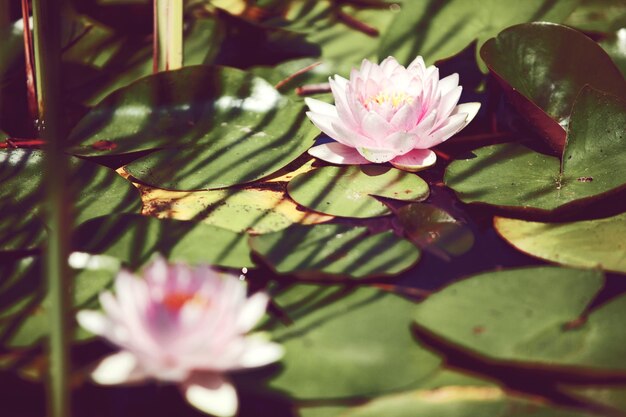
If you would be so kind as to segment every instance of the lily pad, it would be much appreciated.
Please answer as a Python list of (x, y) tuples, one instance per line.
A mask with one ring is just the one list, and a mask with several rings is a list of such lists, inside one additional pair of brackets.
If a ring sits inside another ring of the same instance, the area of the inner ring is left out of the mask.
[(509, 395), (503, 389), (493, 386), (446, 386), (430, 390), (415, 390), (380, 397), (361, 406), (354, 407), (340, 415), (347, 417), (377, 417), (381, 416), (390, 417), (464, 417), (487, 416), (514, 417), (591, 417), (595, 414), (586, 413), (582, 410), (560, 409), (546, 404), (535, 399)]
[[(89, 105), (94, 105), (114, 91), (140, 78), (153, 73), (153, 53), (151, 40), (141, 33), (124, 33), (83, 18), (78, 18), (73, 23), (82, 29), (68, 45), (63, 54), (64, 73), (68, 74), (66, 87), (72, 98)], [(185, 65), (196, 65), (209, 63), (219, 50), (220, 35), (214, 19), (195, 19), (185, 26), (184, 37), (184, 57)]]
[(609, 271), (626, 273), (626, 243), (624, 237), (626, 233), (626, 213), (602, 219), (564, 223), (544, 223), (497, 217), (494, 221), (494, 225), (499, 234), (512, 245), (518, 249), (533, 256), (568, 266), (586, 268), (598, 268)]
[(304, 224), (316, 224), (331, 220), (334, 217), (304, 210), (288, 198), (282, 186), (272, 186), (261, 189), (254, 188), (184, 192), (142, 187), (142, 199), (144, 203), (144, 213), (155, 217), (198, 221), (236, 232), (265, 233), (281, 230), (295, 223)]
[(82, 119), (70, 136), (71, 152), (85, 156), (121, 154), (154, 149), (158, 150), (129, 164), (126, 169), (136, 178), (148, 184), (167, 189), (190, 190), (219, 188), (252, 181), (268, 175), (291, 162), (312, 145), (317, 130), (306, 119), (304, 105), (283, 96), (264, 80), (243, 71), (230, 68), (211, 66), (191, 66), (179, 70), (160, 73), (145, 77), (111, 94)]
[(586, 310), (603, 283), (603, 275), (600, 271), (547, 267), (533, 267), (484, 273), (456, 283), (431, 296), (419, 305), (415, 316), (418, 326), (446, 340), (492, 360), (522, 362), (529, 362), (546, 366), (586, 368), (610, 373), (626, 371), (626, 365), (623, 359), (626, 354), (626, 334), (623, 330), (622, 319), (626, 313), (626, 295), (616, 298), (586, 314)]
[(619, 168), (626, 164), (626, 155), (623, 151), (626, 140), (626, 102), (610, 95), (585, 86), (577, 99), (572, 110), (566, 147), (560, 162), (557, 158), (534, 152), (519, 144), (509, 144), (484, 147), (474, 151), (475, 158), (455, 161), (448, 166), (444, 180), (447, 185), (454, 190), (459, 198), (466, 203), (477, 202), (510, 207), (534, 208), (542, 210), (552, 210), (580, 200), (598, 197), (620, 188), (626, 183), (626, 171)]
[(474, 243), (474, 236), (470, 228), (453, 217), (445, 211), (435, 206), (422, 203), (414, 203), (399, 208), (396, 212), (398, 226), (410, 240), (419, 247), (445, 257), (462, 255), (471, 249)]
[[(11, 262), (4, 262), (0, 267), (0, 276), (5, 282), (0, 289), (0, 346), (15, 348), (20, 348), (32, 346), (40, 342), (48, 333), (50, 327), (47, 303), (45, 296), (43, 277), (43, 263), (39, 257), (28, 257)], [(116, 259), (103, 256), (93, 256), (74, 252), (70, 258), (70, 264), (75, 270), (73, 286), (73, 309), (94, 308), (98, 305), (97, 295), (111, 285), (120, 265)], [(85, 331), (78, 329), (75, 335), (77, 340), (93, 337)]]
[(369, 233), (367, 228), (333, 224), (308, 227), (304, 226), (294, 226), (279, 232), (252, 237), (250, 243), (251, 249), (276, 271), (282, 274), (293, 274), (303, 278), (325, 276), (335, 277), (364, 278), (379, 276), (393, 276), (407, 270), (419, 260), (420, 251), (409, 242), (398, 237), (391, 231), (375, 234)]
[(166, 259), (194, 264), (204, 263), (236, 268), (255, 266), (250, 257), (246, 235), (206, 224), (148, 217), (136, 214), (102, 216), (87, 222), (77, 229), (74, 235), (74, 248), (82, 252), (108, 255), (119, 259), (134, 269), (144, 264), (156, 253), (162, 254)]
[(284, 346), (286, 353), (281, 362), (284, 366), (269, 382), (270, 387), (280, 390), (297, 399), (327, 399), (353, 397), (374, 396), (400, 389), (407, 389), (435, 371), (442, 364), (439, 358), (416, 344), (410, 330), (410, 318), (416, 304), (396, 295), (365, 287), (350, 289), (336, 286), (297, 285), (284, 292), (277, 294), (275, 300), (277, 304), (294, 323), (288, 326), (278, 323), (271, 324), (272, 338)]
[(428, 184), (415, 174), (379, 165), (366, 165), (364, 166), (345, 166), (341, 167), (327, 166), (299, 175), (290, 181), (288, 185), (288, 193), (297, 203), (316, 211), (332, 215), (346, 217), (366, 218), (386, 215), (391, 213), (390, 208), (374, 197), (383, 197), (405, 201), (421, 201), (427, 198), (429, 194)]
[[(44, 219), (45, 197), (43, 182), (45, 173), (43, 161), (44, 155), (43, 151), (15, 149), (13, 150), (0, 150), (0, 209), (2, 216), (0, 223), (0, 250), (21, 250), (35, 248), (42, 244), (46, 236)], [(75, 196), (73, 204), (74, 212), (74, 223), (77, 225), (89, 219), (103, 215), (115, 213), (138, 211), (141, 205), (138, 192), (130, 183), (111, 170), (93, 163), (76, 158), (70, 158), (71, 189)]]
[(595, 42), (580, 32), (564, 26), (544, 23), (529, 23), (508, 28), (486, 43), (481, 50), (481, 55), (489, 68), (503, 83), (513, 102), (524, 116), (541, 132), (555, 150), (561, 151), (565, 144), (565, 130), (568, 124), (573, 103), (582, 88), (588, 85), (600, 90), (626, 99), (626, 81), (607, 53)]
[(477, 38), (479, 47), (488, 39), (503, 29), (512, 25), (529, 21), (547, 21), (560, 22), (570, 14), (577, 4), (578, 0), (568, 0), (548, 3), (542, 0), (527, 0), (513, 3), (496, 0), (453, 0), (444, 2), (432, 0), (430, 1), (413, 1), (405, 2), (402, 10), (391, 23), (381, 42), (378, 55), (381, 59), (391, 55), (396, 57), (401, 63), (407, 64), (418, 55), (422, 55), (428, 64), (452, 56), (464, 49)]

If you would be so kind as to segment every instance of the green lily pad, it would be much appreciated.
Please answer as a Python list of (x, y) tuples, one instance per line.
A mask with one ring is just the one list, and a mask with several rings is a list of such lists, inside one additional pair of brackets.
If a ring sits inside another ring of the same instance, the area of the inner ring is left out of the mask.
[(626, 387), (623, 383), (609, 386), (567, 386), (561, 387), (565, 392), (586, 401), (593, 403), (611, 407), (626, 413)]
[(444, 180), (447, 185), (454, 190), (459, 198), (466, 203), (477, 202), (510, 207), (536, 208), (542, 210), (552, 210), (576, 201), (601, 196), (623, 186), (626, 182), (626, 171), (619, 168), (626, 164), (626, 154), (623, 150), (626, 139), (626, 103), (617, 98), (585, 86), (577, 99), (572, 110), (566, 147), (561, 162), (556, 158), (534, 152), (520, 145), (512, 144), (489, 146), (474, 151), (475, 158), (455, 161), (448, 166)]
[(587, 413), (582, 410), (561, 409), (551, 406), (532, 398), (507, 394), (503, 389), (497, 387), (451, 386), (446, 386), (431, 390), (415, 390), (380, 397), (363, 405), (351, 408), (340, 415), (347, 417), (377, 417), (381, 416), (390, 417), (465, 417), (488, 416), (513, 417), (591, 417), (595, 414)]
[(345, 166), (341, 167), (327, 166), (297, 176), (288, 183), (288, 193), (297, 203), (316, 211), (332, 215), (346, 217), (366, 218), (386, 215), (392, 213), (389, 208), (374, 197), (383, 197), (406, 201), (420, 201), (426, 199), (429, 194), (428, 184), (415, 174), (379, 165), (367, 165), (363, 166)]
[(194, 264), (203, 263), (237, 268), (254, 266), (247, 244), (247, 235), (209, 225), (199, 223), (166, 219), (160, 219), (134, 214), (99, 217), (86, 222), (77, 229), (74, 235), (74, 248), (82, 252), (108, 255), (119, 259), (134, 269), (144, 264), (156, 253), (162, 254), (166, 259)]
[[(43, 151), (16, 149), (14, 150), (0, 150), (0, 210), (3, 214), (0, 220), (0, 250), (19, 250), (35, 248), (42, 244), (46, 236), (44, 219), (45, 197), (43, 186), (45, 172), (43, 161), (44, 155)], [(76, 225), (95, 217), (113, 213), (138, 211), (142, 205), (137, 190), (127, 181), (110, 169), (76, 158), (70, 158), (71, 189), (75, 196), (73, 218)]]
[(144, 203), (144, 212), (154, 217), (199, 221), (236, 232), (241, 233), (247, 232), (255, 234), (267, 233), (281, 230), (295, 223), (304, 224), (315, 224), (333, 219), (334, 217), (304, 210), (287, 197), (283, 187), (278, 186), (271, 188), (257, 189), (253, 188), (198, 191), (189, 192), (171, 191), (159, 189), (142, 189), (142, 199)]
[[(345, 5), (338, 6), (329, 1), (309, 0), (297, 0), (290, 3), (288, 11), (285, 17), (288, 21), (281, 20), (268, 23), (305, 34), (307, 41), (320, 46), (321, 50), (321, 55), (319, 59), (323, 64), (319, 71), (325, 70), (327, 74), (324, 81), (331, 75), (338, 74), (347, 77), (353, 67), (358, 67), (364, 58), (375, 60), (379, 41), (379, 35), (386, 32), (394, 18), (400, 11), (397, 7), (373, 8), (367, 8), (367, 4), (356, 7)], [(361, 23), (362, 27), (346, 22), (345, 15)]]
[(391, 231), (375, 234), (369, 233), (367, 228), (334, 224), (313, 226), (293, 226), (279, 232), (251, 237), (250, 242), (251, 249), (276, 271), (282, 274), (293, 274), (303, 278), (324, 276), (358, 278), (366, 278), (378, 276), (393, 276), (407, 270), (419, 260), (420, 251), (409, 242), (398, 237)]
[(474, 236), (470, 228), (453, 217), (445, 211), (435, 206), (422, 203), (414, 203), (402, 207), (396, 211), (398, 227), (402, 230), (407, 237), (419, 247), (447, 258), (447, 255), (458, 256), (470, 250), (474, 243)]
[(533, 256), (568, 266), (586, 268), (599, 268), (609, 271), (626, 273), (626, 243), (624, 237), (626, 233), (626, 213), (602, 219), (565, 223), (544, 223), (497, 217), (494, 221), (494, 225), (499, 234), (512, 245), (518, 249)]
[(283, 367), (269, 382), (270, 387), (284, 392), (297, 399), (327, 399), (351, 397), (374, 396), (400, 389), (407, 389), (435, 371), (442, 364), (439, 358), (416, 344), (410, 331), (410, 319), (416, 304), (396, 295), (365, 287), (350, 289), (334, 286), (297, 285), (276, 296), (275, 301), (293, 322), (289, 327), (275, 322), (271, 327), (272, 338), (284, 346), (286, 353), (281, 362)]
[[(20, 348), (32, 346), (40, 342), (48, 333), (50, 326), (44, 289), (42, 260), (38, 257), (29, 257), (9, 262), (3, 262), (0, 266), (0, 276), (4, 283), (0, 289), (0, 346), (15, 348)], [(118, 260), (104, 256), (93, 256), (75, 252), (70, 258), (70, 265), (75, 266), (73, 286), (73, 308), (77, 310), (85, 308), (96, 308), (98, 304), (97, 295), (111, 285), (120, 265)], [(82, 340), (93, 336), (87, 332), (77, 328), (75, 335), (76, 340)]]
[[(114, 91), (140, 78), (153, 73), (153, 48), (151, 39), (140, 33), (124, 33), (85, 19), (77, 19), (73, 23), (82, 29), (63, 52), (64, 73), (69, 75), (65, 86), (72, 99), (93, 106)], [(184, 65), (197, 65), (210, 63), (218, 51), (220, 38), (215, 21), (211, 19), (195, 19), (185, 26), (184, 37)]]
[(580, 4), (568, 18), (565, 22), (566, 24), (588, 32), (612, 32), (626, 26), (626, 3), (622, 0), (582, 0)]
[(420, 54), (429, 63), (452, 56), (467, 47), (473, 40), (477, 39), (479, 47), (488, 39), (503, 29), (512, 25), (529, 21), (549, 21), (560, 22), (568, 16), (577, 4), (578, 0), (569, 0), (547, 3), (542, 0), (527, 0), (513, 3), (496, 0), (453, 0), (445, 2), (435, 1), (406, 1), (402, 10), (391, 23), (381, 42), (378, 55), (381, 59), (391, 55), (396, 57), (401, 63), (407, 64)]
[(573, 103), (582, 88), (587, 85), (626, 99), (626, 81), (609, 56), (598, 44), (580, 32), (564, 26), (544, 23), (529, 23), (508, 28), (486, 43), (481, 50), (481, 55), (489, 68), (503, 83), (513, 102), (524, 116), (539, 130), (555, 150), (561, 151), (565, 144), (565, 130), (568, 124)]
[(239, 70), (212, 66), (193, 66), (174, 71), (160, 73), (143, 78), (111, 94), (82, 119), (70, 136), (73, 153), (80, 155), (100, 155), (121, 154), (158, 148), (158, 150), (129, 164), (126, 168), (136, 179), (161, 188), (185, 190), (217, 188), (248, 182), (264, 177), (283, 167), (303, 153), (312, 145), (317, 130), (306, 119), (303, 102), (295, 102), (281, 95), (264, 80)]
[(626, 354), (626, 334), (623, 330), (622, 319), (626, 313), (626, 296), (618, 297), (597, 308), (587, 315), (586, 310), (603, 283), (603, 275), (600, 271), (547, 267), (533, 267), (480, 274), (456, 283), (431, 296), (419, 305), (415, 318), (420, 327), (453, 343), (492, 360), (522, 362), (530, 362), (547, 366), (587, 368), (607, 372), (625, 372), (626, 368), (623, 358)]

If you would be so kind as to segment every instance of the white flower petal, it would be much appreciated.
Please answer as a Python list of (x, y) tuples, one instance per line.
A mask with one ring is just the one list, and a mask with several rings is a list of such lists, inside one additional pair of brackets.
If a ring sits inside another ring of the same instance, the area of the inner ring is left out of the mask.
[(324, 133), (333, 139), (343, 143), (347, 141), (337, 131), (332, 123), (341, 124), (340, 120), (336, 117), (312, 112), (307, 112), (306, 114), (314, 125)]
[(245, 303), (239, 314), (237, 322), (237, 326), (243, 333), (250, 331), (259, 321), (264, 316), (269, 300), (269, 298), (267, 294), (260, 292), (253, 295), (245, 301)]
[(428, 149), (414, 149), (414, 150), (406, 154), (398, 156), (389, 162), (393, 165), (393, 166), (404, 171), (415, 172), (422, 170), (431, 166), (436, 162), (436, 154), (432, 151)]
[(420, 146), (424, 145), (426, 147), (430, 148), (443, 142), (464, 128), (467, 124), (466, 120), (468, 115), (465, 112), (448, 117), (445, 121), (443, 125), (433, 130), (425, 143), (420, 143)]
[(384, 142), (386, 147), (387, 146), (395, 151), (397, 155), (401, 155), (406, 153), (415, 148), (416, 140), (416, 136), (410, 133), (402, 131), (392, 133), (392, 134), (386, 137)]
[(480, 109), (481, 105), (479, 102), (471, 102), (467, 103), (464, 103), (457, 106), (456, 107), (451, 114), (451, 116), (462, 113), (466, 113), (467, 117), (465, 121), (465, 125), (469, 124), (474, 118)]
[(417, 123), (418, 118), (420, 114), (420, 107), (417, 101), (410, 104), (408, 103), (403, 105), (393, 116), (390, 122), (395, 128), (404, 131), (409, 131), (415, 128)]
[(361, 156), (356, 149), (337, 142), (332, 142), (313, 147), (309, 149), (308, 153), (312, 156), (330, 163), (342, 165), (353, 165), (368, 164), (371, 162)]
[(439, 120), (445, 120), (445, 118), (449, 117), (457, 104), (460, 98), (462, 92), (462, 88), (463, 87), (459, 86), (454, 88), (446, 94), (441, 97), (441, 100), (438, 106), (438, 112), (437, 112)]
[(362, 130), (364, 134), (377, 143), (382, 144), (384, 139), (394, 131), (393, 127), (382, 116), (375, 112), (369, 112), (363, 120)]
[(358, 147), (357, 150), (364, 158), (373, 163), (382, 163), (390, 161), (399, 154), (394, 150), (386, 149), (378, 149)]
[(278, 344), (269, 342), (259, 335), (248, 337), (248, 344), (244, 353), (239, 360), (241, 368), (254, 368), (264, 366), (275, 362), (281, 359), (284, 355), (284, 350), (283, 346)]
[(304, 99), (307, 106), (308, 106), (311, 112), (320, 114), (325, 115), (331, 117), (338, 117), (337, 109), (334, 105), (312, 98), (308, 97)]
[(209, 414), (220, 417), (232, 417), (237, 413), (238, 405), (237, 393), (233, 385), (220, 376), (213, 374), (208, 374), (203, 377), (195, 377), (183, 386), (184, 395), (189, 404), (202, 411)]
[(458, 86), (459, 82), (459, 77), (458, 73), (454, 73), (444, 78), (442, 78), (439, 82), (439, 91), (440, 89), (442, 95), (444, 95), (451, 91), (454, 88)]
[(101, 336), (107, 334), (110, 327), (110, 321), (107, 316), (98, 311), (90, 310), (82, 310), (77, 313), (76, 317), (80, 326), (92, 333)]
[(122, 351), (104, 358), (91, 373), (92, 379), (97, 383), (103, 385), (113, 385), (137, 382), (145, 378), (145, 374), (139, 369), (137, 358), (131, 353), (127, 351)]

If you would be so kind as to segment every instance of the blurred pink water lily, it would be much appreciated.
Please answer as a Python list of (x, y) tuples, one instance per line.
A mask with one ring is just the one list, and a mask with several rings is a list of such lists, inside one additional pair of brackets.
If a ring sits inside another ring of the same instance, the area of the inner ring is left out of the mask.
[(310, 111), (306, 114), (319, 129), (336, 141), (311, 148), (309, 154), (325, 161), (337, 164), (361, 164), (390, 162), (395, 167), (409, 171), (418, 171), (434, 164), (437, 156), (430, 149), (451, 137), (469, 124), (480, 108), (480, 103), (468, 103), (457, 105), (462, 91), (457, 73), (439, 80), (439, 70), (434, 66), (426, 67), (422, 57), (418, 56), (408, 67), (401, 66), (392, 56), (387, 58), (379, 65), (363, 59), (360, 70), (353, 69), (348, 80), (338, 75), (329, 80), (335, 102), (335, 106), (309, 97), (305, 99)]
[(102, 384), (114, 384), (138, 382), (149, 378), (178, 384), (188, 402), (204, 412), (219, 416), (233, 416), (239, 407), (236, 392), (226, 376), (226, 372), (263, 366), (279, 360), (283, 354), (283, 347), (269, 341), (261, 334), (247, 334), (264, 315), (268, 301), (268, 295), (259, 292), (247, 298), (246, 284), (235, 275), (220, 272), (208, 266), (191, 267), (181, 264), (168, 265), (162, 258), (158, 258), (143, 270), (143, 279), (126, 271), (120, 272), (115, 281), (115, 294), (106, 291), (99, 296), (103, 312), (86, 310), (80, 311), (77, 317), (80, 325), (91, 332), (107, 339), (123, 350), (102, 360), (92, 373), (93, 381)]

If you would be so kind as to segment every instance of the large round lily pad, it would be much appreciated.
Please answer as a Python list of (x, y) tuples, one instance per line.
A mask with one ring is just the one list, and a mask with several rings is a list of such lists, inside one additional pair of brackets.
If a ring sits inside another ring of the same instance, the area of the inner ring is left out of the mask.
[(380, 216), (390, 214), (391, 210), (383, 203), (375, 198), (376, 196), (406, 201), (420, 201), (426, 199), (429, 194), (428, 184), (415, 174), (379, 165), (366, 165), (362, 166), (323, 167), (297, 176), (288, 183), (288, 193), (297, 203), (316, 211), (337, 216), (364, 218)]
[(488, 38), (496, 35), (499, 31), (509, 26), (529, 21), (547, 21), (560, 22), (570, 14), (577, 4), (577, 0), (569, 0), (554, 2), (546, 2), (542, 0), (527, 0), (516, 2), (509, 2), (497, 0), (452, 0), (448, 1), (404, 1), (403, 8), (391, 23), (382, 40), (379, 50), (379, 58), (384, 58), (391, 55), (396, 57), (402, 63), (407, 64), (418, 55), (422, 55), (428, 63), (452, 56), (467, 47), (473, 40), (478, 39), (479, 48)]
[(626, 213), (602, 219), (564, 223), (544, 223), (497, 217), (494, 221), (495, 228), (502, 237), (518, 249), (531, 255), (567, 266), (587, 268), (599, 268), (610, 271), (626, 273)]
[[(15, 250), (30, 249), (41, 245), (45, 238), (45, 191), (43, 183), (45, 175), (55, 175), (45, 171), (43, 161), (44, 155), (42, 151), (15, 149), (15, 150), (0, 150), (0, 210), (2, 214), (0, 221), (0, 250)], [(74, 221), (76, 225), (95, 217), (113, 213), (138, 211), (141, 205), (138, 191), (127, 181), (108, 168), (76, 158), (70, 158), (70, 186), (75, 199), (72, 203)]]
[(266, 233), (281, 230), (295, 223), (304, 224), (315, 224), (331, 220), (334, 217), (315, 212), (304, 210), (287, 197), (284, 187), (277, 185), (271, 187), (257, 188), (214, 190), (184, 192), (142, 187), (142, 200), (144, 204), (144, 213), (161, 218), (168, 218), (198, 221), (237, 232)]
[(133, 214), (100, 217), (89, 221), (80, 226), (74, 234), (74, 248), (79, 251), (116, 257), (135, 269), (147, 262), (154, 254), (159, 253), (170, 261), (177, 261), (195, 264), (202, 263), (238, 268), (254, 266), (249, 253), (246, 235), (206, 224), (166, 219), (159, 219)]
[(304, 105), (283, 96), (264, 80), (240, 70), (215, 66), (192, 66), (177, 70), (147, 76), (109, 95), (81, 120), (70, 136), (71, 152), (78, 155), (102, 155), (121, 154), (153, 149), (158, 150), (129, 164), (126, 169), (137, 179), (160, 188), (184, 190), (219, 188), (252, 181), (267, 176), (287, 164), (306, 151), (312, 144), (317, 131), (306, 119)]
[(516, 144), (495, 145), (477, 149), (473, 158), (455, 161), (448, 166), (444, 180), (456, 193), (458, 197), (466, 203), (477, 202), (503, 206), (552, 210), (575, 201), (599, 196), (622, 187), (626, 182), (626, 171), (620, 168), (626, 165), (626, 155), (623, 151), (626, 141), (626, 103), (614, 96), (596, 90), (586, 86), (578, 97), (572, 110), (567, 139), (561, 162), (556, 158), (534, 152), (523, 146)]
[(334, 224), (313, 226), (294, 226), (279, 232), (252, 237), (249, 242), (253, 250), (258, 255), (276, 271), (283, 274), (293, 274), (304, 278), (324, 276), (339, 277), (362, 278), (378, 276), (393, 276), (402, 272), (416, 263), (420, 256), (420, 251), (409, 242), (398, 237), (391, 231), (371, 235), (367, 228)]
[(281, 362), (284, 366), (269, 382), (270, 387), (278, 389), (297, 399), (326, 399), (350, 397), (375, 396), (396, 390), (409, 388), (436, 370), (442, 362), (438, 357), (417, 345), (411, 334), (410, 320), (416, 304), (396, 295), (365, 287), (351, 289), (335, 286), (297, 285), (278, 295), (274, 300), (294, 323), (288, 326), (275, 322), (271, 327), (272, 338), (284, 346), (287, 352)]
[(573, 367), (587, 368), (607, 372), (626, 372), (626, 364), (623, 359), (626, 354), (626, 333), (623, 329), (622, 319), (626, 313), (626, 296), (621, 296), (595, 308), (588, 316), (586, 310), (603, 283), (603, 275), (600, 271), (549, 267), (533, 267), (480, 274), (454, 284), (431, 296), (419, 305), (415, 316), (418, 326), (464, 348), (488, 358), (503, 361), (530, 362), (546, 366)]
[(626, 81), (607, 53), (595, 42), (580, 32), (564, 26), (545, 23), (530, 23), (511, 27), (501, 32), (497, 37), (486, 42), (481, 51), (481, 55), (490, 69), (503, 83), (514, 103), (525, 117), (539, 129), (553, 147), (558, 151), (563, 150), (565, 139), (565, 130), (568, 124), (573, 103), (582, 88), (588, 85), (626, 99)]

